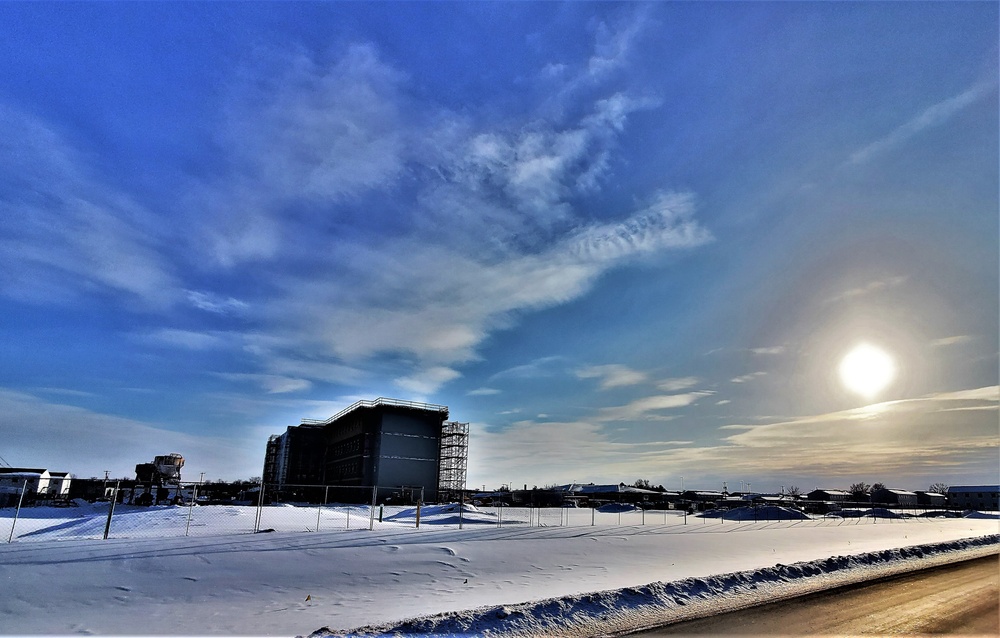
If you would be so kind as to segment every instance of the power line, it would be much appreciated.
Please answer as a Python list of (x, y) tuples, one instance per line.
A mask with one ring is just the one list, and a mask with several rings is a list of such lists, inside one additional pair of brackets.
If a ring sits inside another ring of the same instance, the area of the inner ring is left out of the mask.
[(8, 467), (13, 467), (1, 456), (0, 457), (0, 465), (2, 465)]

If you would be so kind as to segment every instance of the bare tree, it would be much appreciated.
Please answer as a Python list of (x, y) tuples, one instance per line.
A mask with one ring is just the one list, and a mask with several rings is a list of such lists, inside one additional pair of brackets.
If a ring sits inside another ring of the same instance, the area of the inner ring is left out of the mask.
[(857, 500), (866, 498), (872, 486), (863, 482), (859, 482), (854, 484), (849, 487), (848, 492)]
[(800, 496), (802, 494), (802, 490), (798, 487), (793, 485), (789, 487), (786, 491), (787, 494), (794, 497)]
[(633, 487), (644, 489), (652, 489), (652, 486), (649, 480), (645, 479), (638, 479), (633, 483)]
[(933, 493), (942, 494), (946, 494), (949, 488), (948, 484), (940, 483), (934, 483), (929, 486), (928, 491)]

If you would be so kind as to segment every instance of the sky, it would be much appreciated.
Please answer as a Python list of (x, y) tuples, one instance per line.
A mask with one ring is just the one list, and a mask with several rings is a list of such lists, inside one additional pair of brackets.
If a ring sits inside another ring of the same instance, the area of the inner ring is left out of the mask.
[[(326, 418), (360, 399), (386, 397), (448, 405), (453, 420), (471, 423), (468, 484), (487, 487), (646, 480), (669, 487), (842, 488), (861, 481), (908, 488), (997, 482), (999, 468), (998, 6), (994, 3), (21, 3), (0, 3), (0, 381), (0, 457), (9, 465), (73, 472), (76, 476), (132, 476), (134, 465), (173, 451), (185, 456), (184, 478), (235, 479), (260, 476), (266, 439), (305, 418)], [(839, 363), (857, 347), (878, 353), (842, 379)]]

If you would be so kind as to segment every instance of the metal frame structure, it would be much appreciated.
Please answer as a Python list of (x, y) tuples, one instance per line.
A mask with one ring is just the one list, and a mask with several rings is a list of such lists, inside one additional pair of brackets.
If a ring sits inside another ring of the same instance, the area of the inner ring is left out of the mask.
[(438, 498), (443, 501), (447, 498), (454, 499), (465, 489), (467, 477), (469, 434), (469, 423), (462, 423), (454, 421), (445, 421), (442, 426), (440, 449)]

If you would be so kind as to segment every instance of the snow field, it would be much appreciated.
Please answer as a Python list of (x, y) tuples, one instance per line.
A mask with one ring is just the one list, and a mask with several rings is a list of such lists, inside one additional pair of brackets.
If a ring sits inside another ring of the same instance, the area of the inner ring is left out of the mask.
[[(905, 519), (908, 515), (885, 510), (851, 511), (839, 516), (808, 516), (798, 511), (780, 507), (740, 508), (733, 510), (719, 510), (688, 516), (677, 510), (640, 510), (630, 506), (609, 505), (596, 510), (585, 508), (479, 508), (466, 504), (459, 515), (459, 504), (423, 506), (420, 523), (425, 526), (482, 526), (491, 527), (522, 526), (531, 527), (644, 526), (685, 524), (692, 525), (771, 522), (811, 522), (815, 524), (836, 525), (870, 523), (873, 515), (881, 519)], [(116, 505), (109, 531), (109, 538), (147, 538), (241, 534), (253, 533), (257, 524), (258, 507), (245, 505), (179, 506), (141, 506)], [(416, 527), (416, 508), (411, 506), (390, 506), (371, 508), (365, 505), (299, 505), (283, 504), (266, 506), (260, 509), (259, 529), (280, 532), (303, 532), (409, 528)], [(78, 501), (76, 507), (30, 507), (21, 509), (16, 521), (14, 508), (0, 508), (0, 535), (17, 542), (59, 539), (103, 539), (109, 504)]]
[[(607, 516), (616, 523), (591, 525), (570, 514), (570, 525), (498, 524), (487, 512), (465, 512), (463, 530), (454, 525), (455, 507), (423, 510), (420, 530), (405, 510), (383, 515), (384, 524), (376, 529), (322, 529), (318, 532), (226, 533), (225, 517), (217, 516), (196, 535), (99, 539), (71, 538), (87, 524), (62, 525), (87, 517), (49, 518), (45, 533), (0, 546), (0, 581), (8, 587), (0, 600), (0, 628), (14, 634), (298, 635), (324, 627), (339, 633), (366, 626), (394, 626), (412, 618), (549, 601), (550, 610), (584, 595), (614, 601), (607, 592), (803, 562), (1000, 534), (998, 519), (905, 519), (900, 521), (832, 519), (738, 523), (678, 516), (655, 524), (647, 511), (646, 524), (617, 525), (617, 514)], [(139, 529), (152, 529), (163, 512), (151, 508), (128, 519)], [(517, 631), (539, 631), (535, 612), (527, 613), (531, 621)]]

